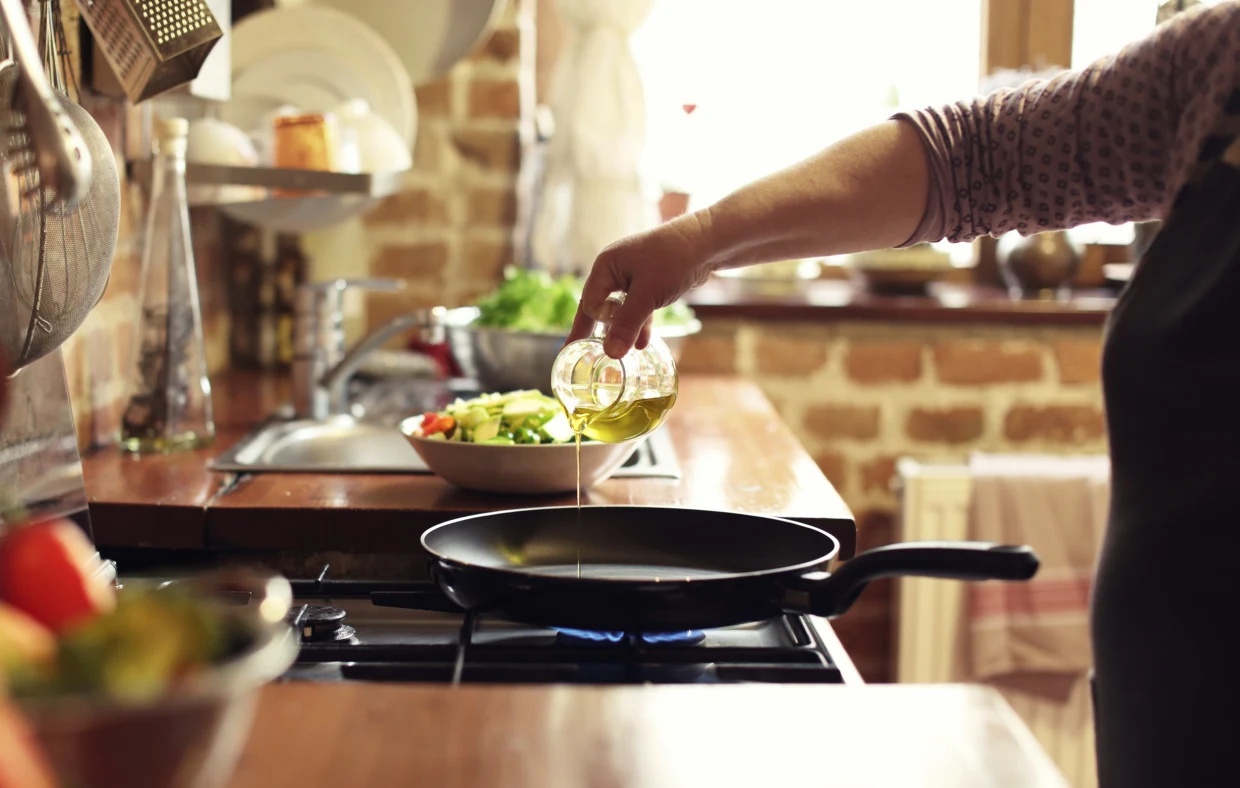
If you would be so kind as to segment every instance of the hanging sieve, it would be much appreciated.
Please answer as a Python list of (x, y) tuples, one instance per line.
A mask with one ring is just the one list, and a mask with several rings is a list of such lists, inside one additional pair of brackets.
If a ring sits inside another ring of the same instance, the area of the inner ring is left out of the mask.
[[(59, 0), (43, 3), (45, 24), (54, 26), (45, 32), (43, 57), (55, 98), (81, 134), (94, 166), (89, 189), (75, 205), (59, 201), (52, 190), (39, 187), (37, 167), (13, 167), (20, 196), (18, 216), (12, 233), (0, 235), (0, 349), (20, 368), (58, 348), (84, 321), (107, 287), (118, 234), (120, 209), (120, 187), (113, 149), (100, 128), (88, 112), (65, 96), (66, 83), (63, 68), (63, 31), (60, 27)], [(29, 155), (30, 145), (22, 145), (21, 135), (30, 131), (23, 125), (24, 115), (14, 101), (21, 65), (6, 60), (0, 64), (0, 104), (16, 131), (18, 156)]]

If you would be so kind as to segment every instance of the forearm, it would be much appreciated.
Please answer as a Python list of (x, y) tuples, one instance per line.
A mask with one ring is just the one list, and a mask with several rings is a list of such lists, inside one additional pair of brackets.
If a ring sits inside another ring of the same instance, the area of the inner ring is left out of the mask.
[(732, 268), (759, 263), (846, 253), (897, 246), (907, 240), (919, 224), (925, 212), (930, 177), (925, 149), (917, 131), (907, 123), (893, 120), (870, 127), (831, 146), (811, 158), (742, 187), (692, 217), (706, 227), (712, 269)]

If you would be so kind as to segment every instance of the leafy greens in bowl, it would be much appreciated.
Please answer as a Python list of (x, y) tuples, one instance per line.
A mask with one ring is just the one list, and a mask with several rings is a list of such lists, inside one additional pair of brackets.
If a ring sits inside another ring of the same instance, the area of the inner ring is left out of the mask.
[[(579, 278), (566, 276), (555, 278), (543, 271), (509, 268), (499, 288), (484, 298), (475, 306), (448, 310), (445, 320), (446, 336), (453, 355), (467, 377), (475, 379), (483, 390), (503, 391), (536, 389), (550, 395), (551, 369), (572, 325), (583, 283)], [(678, 302), (655, 312), (655, 330), (678, 362), (689, 337), (701, 331), (701, 325), (688, 305)]]
[[(477, 303), (479, 314), (473, 325), (481, 327), (496, 328), (534, 333), (565, 333), (571, 328), (584, 283), (583, 278), (567, 275), (553, 277), (546, 271), (508, 267), (502, 285)], [(696, 322), (693, 310), (681, 301), (656, 311), (654, 318), (657, 328), (686, 327)]]

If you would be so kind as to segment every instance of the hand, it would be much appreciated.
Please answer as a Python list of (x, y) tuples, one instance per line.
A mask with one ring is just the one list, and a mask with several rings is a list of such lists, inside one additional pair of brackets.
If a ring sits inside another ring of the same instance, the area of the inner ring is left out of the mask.
[(642, 350), (650, 340), (652, 312), (674, 302), (689, 290), (704, 283), (711, 274), (710, 214), (704, 211), (684, 215), (651, 230), (633, 235), (611, 244), (598, 255), (585, 282), (581, 299), (568, 342), (588, 337), (608, 296), (615, 291), (626, 292), (625, 300), (610, 322), (604, 349), (608, 356), (619, 359), (634, 347)]

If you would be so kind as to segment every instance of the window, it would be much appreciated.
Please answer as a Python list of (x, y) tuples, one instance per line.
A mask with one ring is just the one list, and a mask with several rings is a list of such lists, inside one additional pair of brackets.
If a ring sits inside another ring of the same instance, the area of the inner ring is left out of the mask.
[[(1072, 68), (1083, 68), (1099, 57), (1117, 52), (1127, 44), (1150, 33), (1155, 27), (1159, 9), (1168, 0), (1075, 0), (1073, 29)], [(1224, 0), (1202, 0), (1203, 5), (1215, 5)]]
[(978, 86), (980, 42), (980, 0), (867, 0), (658, 0), (644, 26), (633, 36), (632, 45), (646, 93), (647, 129), (646, 175), (660, 188), (689, 192), (692, 206), (707, 205), (741, 184), (799, 160), (865, 126), (889, 116), (896, 108), (948, 102), (975, 94)]

